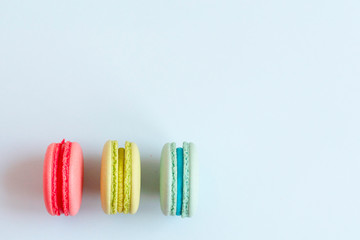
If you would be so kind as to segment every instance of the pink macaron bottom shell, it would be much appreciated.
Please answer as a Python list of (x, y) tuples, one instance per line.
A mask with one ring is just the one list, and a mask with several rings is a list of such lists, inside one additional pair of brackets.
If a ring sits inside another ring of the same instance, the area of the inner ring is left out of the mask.
[(79, 210), (81, 205), (83, 189), (83, 185), (84, 167), (83, 154), (82, 150), (80, 146), (77, 142), (72, 142), (71, 152), (69, 166), (69, 202), (69, 213), (71, 216), (76, 215)]

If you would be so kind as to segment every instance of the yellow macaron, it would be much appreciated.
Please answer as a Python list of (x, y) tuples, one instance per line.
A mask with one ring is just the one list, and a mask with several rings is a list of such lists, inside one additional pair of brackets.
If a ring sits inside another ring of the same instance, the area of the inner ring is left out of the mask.
[(101, 164), (101, 169), (100, 186), (102, 209), (107, 214), (125, 213), (125, 214), (129, 213), (133, 214), (137, 212), (139, 206), (141, 182), (141, 172), (140, 155), (139, 150), (136, 144), (131, 142), (125, 142), (125, 148), (119, 148), (117, 140), (110, 140), (105, 143), (103, 150)]

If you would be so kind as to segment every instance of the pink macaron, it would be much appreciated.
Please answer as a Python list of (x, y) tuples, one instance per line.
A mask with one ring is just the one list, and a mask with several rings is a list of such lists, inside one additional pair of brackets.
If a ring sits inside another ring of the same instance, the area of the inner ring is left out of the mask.
[(50, 215), (56, 215), (58, 216), (62, 214), (71, 216), (76, 215), (80, 208), (82, 198), (84, 162), (82, 149), (78, 143), (63, 140), (61, 143), (53, 143), (48, 146), (45, 156), (43, 174), (43, 187), (45, 206)]

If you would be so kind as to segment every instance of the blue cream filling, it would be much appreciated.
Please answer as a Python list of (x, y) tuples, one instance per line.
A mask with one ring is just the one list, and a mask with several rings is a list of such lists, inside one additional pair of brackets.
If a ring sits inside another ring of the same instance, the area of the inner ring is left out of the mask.
[(178, 148), (176, 149), (177, 159), (177, 198), (176, 215), (180, 216), (182, 213), (182, 204), (183, 186), (183, 148)]

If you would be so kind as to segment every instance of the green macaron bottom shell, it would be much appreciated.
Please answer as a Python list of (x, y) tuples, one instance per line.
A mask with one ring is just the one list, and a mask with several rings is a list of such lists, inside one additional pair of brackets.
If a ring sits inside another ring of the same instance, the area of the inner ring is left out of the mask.
[(182, 207), (182, 212), (181, 216), (184, 217), (188, 217), (189, 215), (189, 211), (190, 191), (190, 167), (189, 148), (189, 144), (188, 142), (184, 142), (183, 145), (183, 188)]
[(199, 179), (199, 168), (198, 155), (197, 148), (195, 144), (190, 142), (189, 145), (189, 157), (190, 161), (189, 168), (190, 187), (189, 188), (190, 192), (189, 207), (188, 217), (192, 217), (196, 211), (198, 204), (198, 199)]

